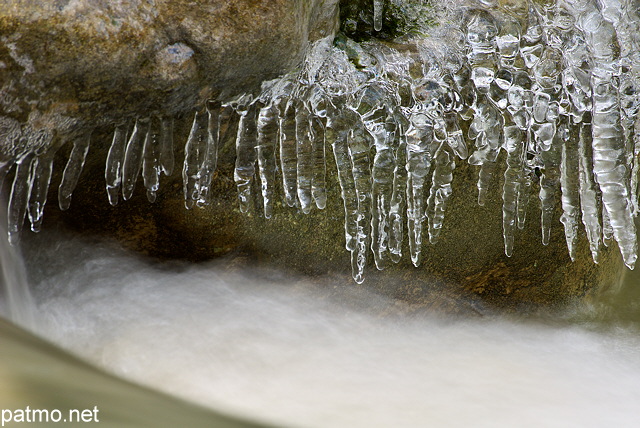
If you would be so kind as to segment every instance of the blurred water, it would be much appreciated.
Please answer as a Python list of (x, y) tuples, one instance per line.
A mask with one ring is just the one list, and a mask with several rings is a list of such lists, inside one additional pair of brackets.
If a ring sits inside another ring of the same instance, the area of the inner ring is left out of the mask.
[[(408, 316), (393, 313), (394, 303), (352, 284), (310, 283), (275, 271), (250, 269), (242, 258), (204, 265), (164, 264), (136, 257), (109, 243), (56, 236), (53, 232), (43, 232), (24, 247), (38, 316), (37, 333), (103, 369), (152, 388), (212, 408), (282, 426), (323, 427), (414, 427), (418, 426), (531, 427), (636, 427), (640, 412), (636, 398), (640, 390), (640, 345), (637, 287), (626, 287), (619, 293), (571, 315), (573, 322), (494, 318), (452, 319), (431, 314)], [(626, 282), (631, 285), (638, 277), (629, 277)]]

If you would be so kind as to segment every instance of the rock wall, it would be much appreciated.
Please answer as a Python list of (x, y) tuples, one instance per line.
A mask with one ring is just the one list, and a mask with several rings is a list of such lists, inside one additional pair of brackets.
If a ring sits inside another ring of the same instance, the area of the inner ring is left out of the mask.
[(28, 0), (0, 1), (0, 133), (4, 140), (0, 145), (0, 155), (6, 158), (18, 156), (31, 149), (43, 150), (52, 144), (58, 146), (96, 126), (118, 122), (127, 118), (154, 114), (170, 116), (188, 111), (210, 99), (223, 98), (257, 88), (264, 79), (273, 78), (289, 70), (300, 61), (309, 41), (334, 34), (337, 29), (337, 0), (274, 0), (259, 2), (248, 0), (175, 1), (165, 0), (142, 1), (70, 0), (35, 2)]

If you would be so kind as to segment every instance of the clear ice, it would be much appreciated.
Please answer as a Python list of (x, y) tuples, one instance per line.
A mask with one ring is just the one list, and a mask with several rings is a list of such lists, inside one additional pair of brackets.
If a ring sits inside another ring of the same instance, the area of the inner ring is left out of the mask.
[[(563, 226), (569, 257), (574, 260), (580, 229), (584, 227), (594, 262), (598, 262), (601, 246), (616, 241), (626, 265), (632, 268), (638, 256), (634, 218), (640, 211), (640, 120), (640, 17), (636, 3), (624, 0), (561, 0), (546, 3), (518, 0), (500, 2), (463, 0), (446, 6), (440, 21), (422, 34), (407, 35), (392, 43), (325, 38), (310, 44), (305, 58), (293, 72), (263, 83), (260, 91), (198, 105), (184, 149), (183, 175), (185, 207), (207, 205), (223, 132), (235, 135), (236, 160), (234, 174), (241, 212), (273, 217), (280, 196), (284, 205), (305, 213), (327, 206), (327, 158), (334, 158), (344, 211), (345, 248), (350, 252), (354, 281), (361, 283), (370, 259), (378, 269), (400, 261), (406, 244), (412, 264), (419, 266), (428, 239), (432, 245), (442, 238), (447, 204), (453, 192), (456, 163), (465, 162), (477, 166), (478, 203), (482, 205), (495, 191), (501, 192), (504, 252), (512, 257), (530, 205), (540, 206), (542, 244), (549, 244), (553, 227)], [(126, 119), (116, 125), (105, 168), (106, 187), (110, 203), (117, 204), (120, 190), (125, 200), (130, 198), (141, 169), (149, 200), (155, 200), (161, 174), (170, 175), (174, 167), (173, 117), (139, 117), (133, 127)], [(27, 212), (34, 231), (40, 227), (52, 165), (53, 154), (23, 154), (0, 165), (0, 177), (15, 169), (9, 207), (9, 238), (15, 242)], [(88, 134), (76, 139), (59, 190), (61, 209), (67, 209), (88, 149)], [(373, 29), (380, 32), (384, 21), (385, 1), (373, 0)]]
[(67, 210), (70, 206), (72, 194), (76, 187), (79, 181), (80, 175), (84, 167), (85, 160), (89, 150), (90, 142), (90, 134), (84, 134), (77, 137), (74, 143), (62, 176), (58, 191), (59, 206), (62, 211)]

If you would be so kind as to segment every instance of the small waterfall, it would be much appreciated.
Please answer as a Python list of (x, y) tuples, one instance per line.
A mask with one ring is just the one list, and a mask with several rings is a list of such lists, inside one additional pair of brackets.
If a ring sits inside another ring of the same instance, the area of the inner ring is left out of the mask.
[[(36, 331), (35, 303), (33, 299), (27, 279), (24, 263), (17, 247), (11, 246), (7, 240), (0, 239), (0, 315), (29, 330)], [(4, 222), (0, 222), (0, 233), (5, 232), (5, 228), (1, 226)], [(1, 213), (0, 217), (4, 217), (5, 213)]]

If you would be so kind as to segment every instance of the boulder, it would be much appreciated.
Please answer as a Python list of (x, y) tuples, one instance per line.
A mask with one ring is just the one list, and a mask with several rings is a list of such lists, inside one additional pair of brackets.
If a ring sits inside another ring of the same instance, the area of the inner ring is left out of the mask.
[[(185, 210), (180, 173), (164, 178), (155, 204), (148, 203), (140, 180), (133, 198), (112, 208), (107, 201), (104, 179), (105, 160), (114, 123), (140, 116), (176, 116), (175, 140), (179, 149), (176, 160), (181, 161), (194, 110), (210, 99), (223, 100), (235, 94), (254, 91), (262, 81), (281, 75), (299, 63), (309, 41), (336, 33), (338, 25), (337, 0), (276, 0), (265, 2), (246, 0), (188, 2), (163, 0), (149, 1), (58, 0), (50, 2), (4, 1), (0, 11), (0, 128), (5, 139), (0, 146), (4, 158), (16, 158), (26, 151), (54, 149), (95, 127), (90, 153), (69, 211), (63, 213), (48, 204), (44, 227), (59, 222), (77, 230), (110, 235), (130, 248), (157, 257), (198, 261), (235, 254), (318, 280), (329, 294), (326, 278), (337, 287), (353, 287), (349, 253), (345, 250), (344, 213), (331, 150), (327, 143), (328, 202), (325, 210), (314, 209), (306, 215), (283, 204), (281, 188), (272, 220), (261, 217), (259, 208), (245, 214), (240, 212), (233, 175), (235, 151), (234, 132), (230, 130), (220, 149), (218, 167), (213, 182), (211, 205)], [(477, 168), (459, 160), (454, 177), (453, 191), (438, 244), (424, 243), (424, 258), (420, 267), (411, 266), (405, 239), (402, 261), (379, 272), (369, 259), (364, 286), (406, 303), (409, 308), (438, 308), (448, 312), (526, 311), (557, 306), (616, 285), (624, 268), (614, 242), (602, 251), (599, 264), (593, 264), (585, 236), (579, 236), (575, 263), (569, 259), (557, 211), (550, 241), (546, 247), (540, 243), (539, 203), (533, 192), (525, 228), (517, 233), (513, 257), (504, 256), (502, 229), (501, 192), (504, 173), (499, 166), (485, 206), (477, 206)], [(56, 200), (55, 189), (70, 149), (58, 150), (50, 200)]]

